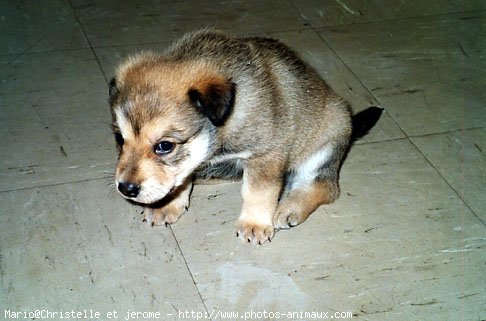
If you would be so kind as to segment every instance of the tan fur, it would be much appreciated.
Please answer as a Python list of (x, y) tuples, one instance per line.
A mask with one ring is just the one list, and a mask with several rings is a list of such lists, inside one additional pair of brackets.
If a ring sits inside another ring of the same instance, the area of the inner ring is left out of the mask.
[[(301, 223), (320, 205), (334, 201), (339, 193), (338, 180), (339, 167), (350, 140), (351, 130), (350, 111), (347, 103), (337, 96), (316, 73), (283, 44), (274, 40), (261, 38), (234, 38), (218, 32), (204, 30), (187, 35), (173, 45), (164, 54), (142, 53), (130, 58), (118, 68), (109, 93), (115, 131), (123, 139), (116, 175), (119, 188), (125, 197), (156, 208), (146, 216), (155, 224), (174, 223), (188, 206), (192, 174), (197, 173), (204, 177), (227, 176), (243, 170), (243, 207), (237, 225), (237, 234), (246, 241), (261, 244), (273, 238), (275, 228), (285, 228)], [(161, 151), (162, 146), (170, 146), (166, 142), (173, 143), (175, 148), (166, 154), (155, 154), (154, 149)], [(158, 203), (171, 200), (167, 205)]]
[(324, 181), (322, 182), (314, 182), (309, 186), (303, 189), (299, 189), (292, 192), (283, 199), (274, 215), (274, 227), (280, 229), (286, 229), (297, 225), (303, 222), (321, 205), (331, 203), (336, 200), (339, 194), (339, 188), (335, 182)]

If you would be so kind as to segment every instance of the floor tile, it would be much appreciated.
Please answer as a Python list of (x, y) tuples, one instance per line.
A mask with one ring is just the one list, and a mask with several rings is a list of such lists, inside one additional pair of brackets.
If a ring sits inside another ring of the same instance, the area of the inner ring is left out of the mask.
[(48, 91), (62, 95), (71, 95), (77, 92), (94, 88), (98, 88), (99, 84), (103, 79), (96, 60), (91, 51), (92, 50), (83, 50), (61, 51), (49, 53), (38, 53), (22, 55), (12, 60), (9, 64), (5, 65), (0, 68), (0, 78), (2, 82), (0, 89), (0, 94), (4, 95), (9, 94), (26, 94), (37, 93), (43, 91)]
[(0, 239), (1, 245), (0, 268), (2, 280), (0, 284), (0, 304), (3, 308), (18, 311), (42, 309), (53, 311), (74, 311), (92, 310), (105, 314), (116, 309), (120, 316), (128, 310), (146, 312), (161, 312), (161, 319), (173, 319), (178, 309), (204, 309), (196, 289), (170, 229), (153, 229), (142, 223), (139, 209), (123, 201), (103, 179), (88, 182), (0, 193), (2, 208), (0, 215)]
[[(132, 1), (121, 6), (115, 0), (108, 0), (101, 2), (91, 3), (83, 1), (74, 1), (74, 6), (86, 31), (87, 35), (94, 47), (128, 44), (149, 43), (170, 41), (188, 31), (205, 27), (212, 27), (240, 34), (295, 29), (303, 27), (305, 23), (304, 19), (297, 15), (294, 7), (287, 1), (270, 0), (263, 3), (255, 0), (247, 1), (231, 1), (216, 2), (208, 0), (168, 2), (150, 1)], [(268, 19), (269, 15), (275, 19)]]
[(173, 228), (182, 250), (208, 309), (228, 311), (278, 311), (282, 312), (303, 311), (351, 311), (357, 320), (380, 320), (422, 318), (429, 320), (447, 320), (463, 313), (465, 320), (475, 320), (481, 313), (481, 302), (486, 294), (483, 282), (478, 282), (484, 263), (484, 252), (486, 227), (477, 219), (415, 148), (406, 140), (359, 145), (353, 148), (342, 170), (342, 197), (334, 204), (322, 207), (302, 225), (289, 231), (278, 232), (273, 242), (260, 247), (247, 245), (235, 237), (234, 224), (240, 208), (239, 183), (195, 187), (190, 210)]
[(412, 138), (413, 143), (417, 145), (420, 150), (440, 173), (451, 185), (455, 190), (466, 202), (476, 214), (486, 223), (486, 203), (485, 199), (486, 191), (486, 128), (472, 130), (460, 131), (452, 133), (426, 136)]
[(35, 129), (31, 129), (27, 132), (7, 132), (2, 133), (5, 145), (0, 148), (2, 155), (0, 162), (0, 191), (6, 191), (31, 187), (36, 187), (61, 183), (73, 182), (112, 176), (114, 172), (116, 157), (115, 145), (109, 125), (102, 128), (90, 126), (81, 128)]
[(466, 16), (452, 15), (429, 18), (399, 21), (395, 23), (378, 23), (355, 26), (345, 26), (322, 29), (320, 33), (329, 44), (370, 91), (398, 124), (409, 135), (419, 135), (451, 131), (464, 128), (482, 127), (486, 122), (485, 93), (483, 88), (486, 83), (485, 69), (486, 63), (482, 50), (486, 44), (486, 16), (479, 14), (473, 14)]
[(2, 155), (0, 162), (0, 190), (9, 190), (103, 177), (112, 174), (116, 157), (115, 146), (111, 132), (111, 117), (107, 101), (107, 84), (90, 50), (55, 53), (41, 53), (25, 55), (0, 68), (0, 74), (3, 84), (0, 90), (0, 98), (2, 105), (0, 112), (0, 133), (4, 138), (5, 143), (0, 148)]
[(0, 2), (0, 10), (1, 14), (0, 25), (0, 30), (2, 30), (2, 41), (0, 44), (0, 54), (18, 54), (28, 52), (49, 51), (65, 49), (81, 48), (85, 48), (89, 47), (81, 28), (77, 21), (72, 9), (68, 1), (57, 0), (37, 1), (22, 1), (8, 0)]
[(399, 0), (383, 1), (349, 0), (324, 1), (316, 0), (292, 0), (293, 4), (312, 26), (317, 27), (359, 23), (426, 16), (477, 10), (485, 10), (486, 6), (483, 1), (477, 0), (468, 0), (459, 2), (455, 1), (403, 1)]
[(0, 112), (0, 130), (6, 132), (27, 132), (32, 129), (40, 129), (46, 126), (43, 121), (36, 108), (35, 97), (34, 100), (31, 96), (23, 94), (13, 95), (0, 95), (0, 103), (1, 107)]

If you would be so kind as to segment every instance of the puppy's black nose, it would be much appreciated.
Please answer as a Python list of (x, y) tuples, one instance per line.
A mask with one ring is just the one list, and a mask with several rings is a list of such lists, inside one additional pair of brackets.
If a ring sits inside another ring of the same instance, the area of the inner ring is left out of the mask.
[(139, 185), (128, 182), (119, 182), (118, 186), (118, 190), (124, 195), (131, 198), (134, 198), (138, 196), (140, 190), (140, 186)]

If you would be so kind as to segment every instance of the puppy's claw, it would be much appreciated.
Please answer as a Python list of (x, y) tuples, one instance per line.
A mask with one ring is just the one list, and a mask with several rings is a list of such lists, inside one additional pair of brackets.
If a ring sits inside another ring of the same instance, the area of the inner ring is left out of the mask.
[(282, 208), (274, 217), (274, 224), (275, 228), (279, 230), (284, 229), (289, 229), (295, 227), (304, 221), (305, 219), (296, 209), (290, 208), (291, 209), (286, 208)]
[(161, 208), (145, 208), (143, 222), (151, 223), (150, 224), (152, 227), (157, 226), (161, 226), (165, 225), (167, 228), (171, 224), (175, 223), (182, 215), (183, 213), (188, 211), (188, 205), (180, 206), (176, 203), (171, 203)]
[(236, 236), (241, 238), (248, 243), (261, 245), (265, 243), (270, 241), (274, 234), (274, 229), (272, 225), (267, 225), (252, 223), (242, 220), (238, 220), (236, 225), (237, 227)]

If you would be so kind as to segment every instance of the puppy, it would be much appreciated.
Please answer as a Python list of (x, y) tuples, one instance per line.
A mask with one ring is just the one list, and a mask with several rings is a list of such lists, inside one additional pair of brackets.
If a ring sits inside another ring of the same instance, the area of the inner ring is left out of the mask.
[[(120, 154), (115, 174), (117, 190), (127, 199), (146, 206), (145, 219), (154, 225), (173, 224), (187, 210), (194, 177), (206, 178), (243, 176), (242, 190), (243, 205), (236, 225), (237, 235), (247, 242), (262, 244), (272, 239), (276, 230), (290, 228), (303, 222), (321, 205), (333, 202), (339, 195), (338, 175), (341, 164), (354, 134), (351, 113), (348, 103), (336, 95), (311, 67), (298, 58), (294, 52), (277, 40), (256, 37), (236, 38), (213, 30), (201, 30), (187, 35), (177, 41), (163, 54), (143, 53), (133, 56), (120, 65), (110, 83), (109, 98), (113, 119), (113, 130)], [(357, 126), (362, 134), (368, 131), (380, 117), (381, 109), (371, 108), (363, 113)]]

